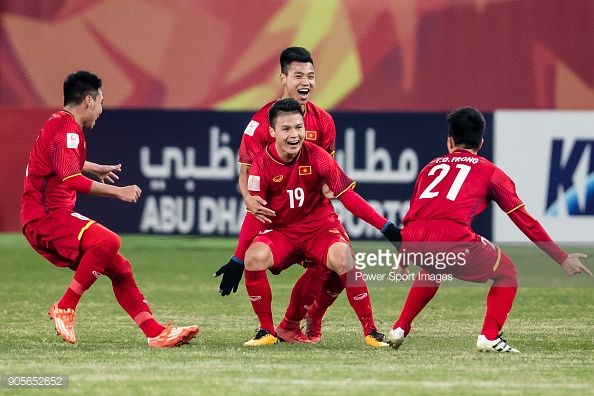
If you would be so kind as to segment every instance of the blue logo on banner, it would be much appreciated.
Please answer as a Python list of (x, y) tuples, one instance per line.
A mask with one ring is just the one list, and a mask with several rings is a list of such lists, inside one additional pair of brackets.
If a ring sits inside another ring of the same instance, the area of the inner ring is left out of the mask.
[(548, 216), (556, 217), (566, 212), (569, 216), (589, 216), (594, 215), (594, 140), (576, 140), (570, 150), (563, 157), (563, 148), (565, 141), (561, 139), (554, 139), (552, 145), (546, 212)]

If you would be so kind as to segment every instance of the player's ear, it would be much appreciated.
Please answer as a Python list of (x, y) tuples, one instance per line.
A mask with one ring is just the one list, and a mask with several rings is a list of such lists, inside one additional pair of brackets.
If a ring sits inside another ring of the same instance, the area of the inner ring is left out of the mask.
[(450, 153), (454, 151), (455, 147), (454, 141), (452, 137), (450, 136), (448, 136), (447, 141), (447, 146), (448, 150)]
[(276, 136), (274, 129), (273, 130), (272, 126), (269, 127), (269, 132), (272, 137), (275, 138)]
[(478, 152), (482, 147), (484, 143), (484, 139), (481, 139), (481, 142), (478, 148), (477, 149)]
[(283, 73), (281, 71), (279, 78), (282, 86), (286, 86), (287, 84), (287, 76)]

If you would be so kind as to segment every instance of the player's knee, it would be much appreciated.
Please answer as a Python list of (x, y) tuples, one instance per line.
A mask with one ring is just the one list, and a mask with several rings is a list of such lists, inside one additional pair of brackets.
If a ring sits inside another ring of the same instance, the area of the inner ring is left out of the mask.
[(115, 255), (119, 250), (121, 246), (121, 238), (114, 232), (105, 227), (100, 224), (95, 224), (84, 233), (82, 244), (83, 250), (95, 249), (99, 249), (108, 257)]
[(328, 248), (327, 259), (327, 267), (329, 268), (338, 274), (341, 275), (348, 272), (354, 268), (354, 264), (349, 246), (344, 243), (335, 243)]
[(132, 276), (132, 267), (130, 263), (124, 256), (119, 253), (117, 253), (109, 263), (109, 267), (108, 269), (111, 280), (124, 278)]
[(245, 269), (252, 271), (264, 270), (270, 268), (273, 262), (272, 253), (269, 246), (265, 244), (260, 242), (256, 242), (250, 246), (246, 253), (244, 261)]
[(511, 287), (517, 287), (518, 283), (518, 278), (517, 271), (514, 264), (508, 256), (503, 252), (500, 259), (500, 264), (498, 269), (494, 278), (494, 285), (500, 286)]

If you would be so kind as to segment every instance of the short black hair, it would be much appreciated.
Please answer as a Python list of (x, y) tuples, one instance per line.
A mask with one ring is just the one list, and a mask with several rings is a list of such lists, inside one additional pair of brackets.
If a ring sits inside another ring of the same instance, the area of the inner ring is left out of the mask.
[(67, 76), (63, 84), (64, 100), (64, 106), (69, 105), (77, 105), (81, 103), (87, 95), (91, 95), (94, 99), (98, 96), (98, 91), (102, 85), (102, 81), (99, 77), (92, 73), (87, 71), (78, 71)]
[(477, 110), (471, 107), (463, 107), (453, 111), (447, 116), (448, 128), (448, 133), (450, 137), (452, 137), (456, 146), (461, 146), (465, 148), (476, 150), (480, 148), (486, 123), (482, 114)]
[(314, 63), (310, 52), (306, 49), (302, 47), (290, 47), (285, 49), (281, 52), (280, 59), (281, 72), (286, 75), (288, 74), (289, 66), (292, 62), (307, 63)]
[(299, 103), (295, 99), (291, 98), (285, 98), (277, 101), (273, 104), (269, 110), (269, 124), (274, 128), (276, 120), (280, 112), (281, 113), (297, 113), (303, 116), (303, 112)]

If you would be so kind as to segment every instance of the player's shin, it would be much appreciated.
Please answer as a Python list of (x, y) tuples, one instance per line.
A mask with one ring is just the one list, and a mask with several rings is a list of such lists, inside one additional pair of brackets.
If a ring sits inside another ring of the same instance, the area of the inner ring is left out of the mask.
[(348, 300), (355, 312), (363, 327), (364, 335), (367, 335), (376, 329), (373, 317), (371, 302), (368, 289), (361, 272), (357, 268), (353, 268), (349, 271), (341, 275), (340, 278), (345, 288)]
[(275, 334), (271, 309), (272, 294), (269, 282), (267, 277), (266, 270), (259, 270), (253, 271), (245, 269), (245, 286), (253, 308), (260, 322), (260, 328), (266, 330), (271, 334)]

